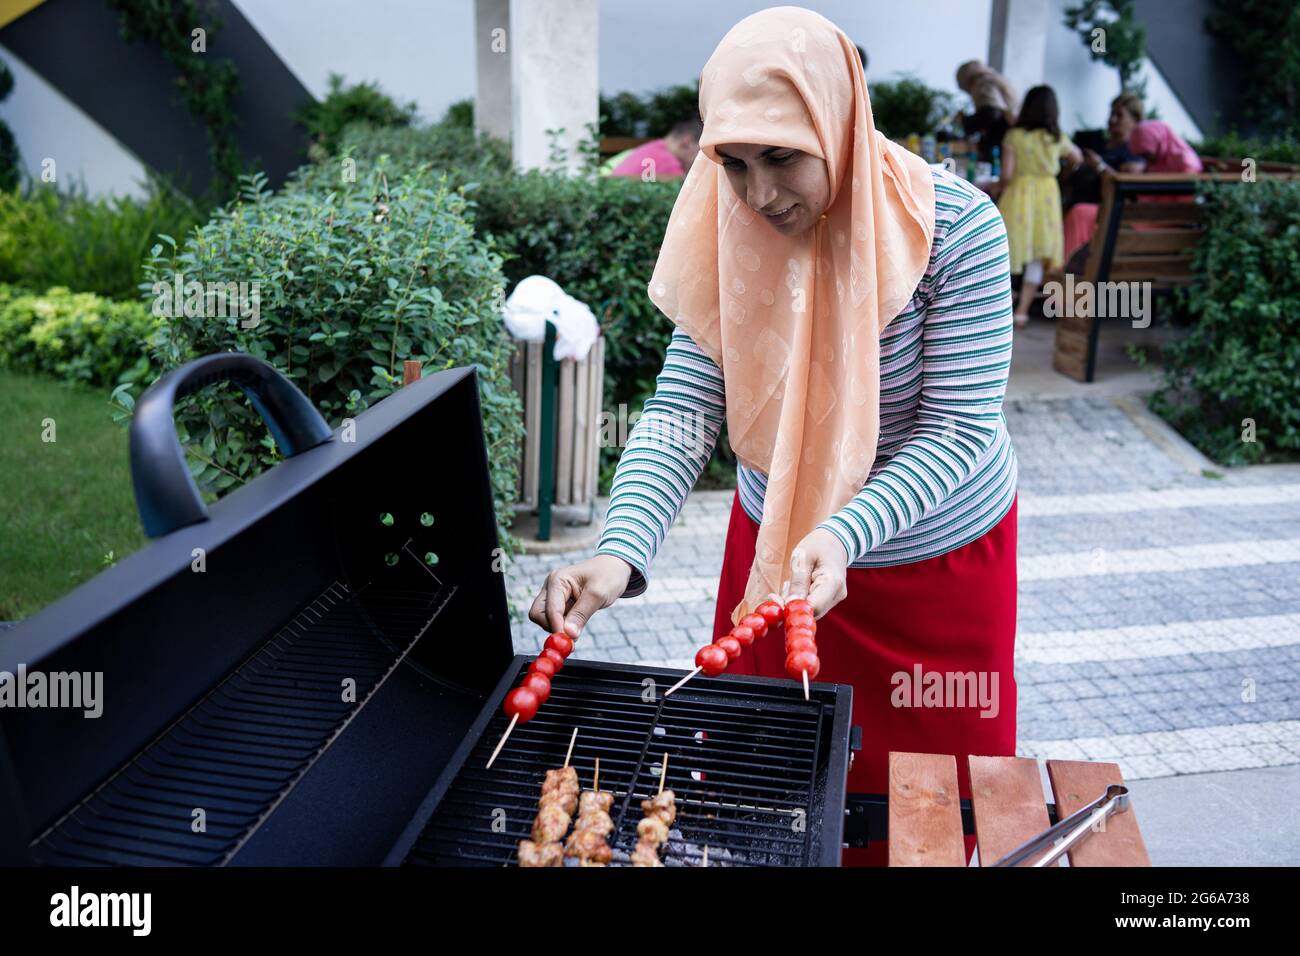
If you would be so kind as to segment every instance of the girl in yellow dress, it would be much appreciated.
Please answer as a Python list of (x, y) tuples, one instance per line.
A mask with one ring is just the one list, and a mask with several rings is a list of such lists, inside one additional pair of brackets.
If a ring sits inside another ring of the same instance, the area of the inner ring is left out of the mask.
[(1006, 224), (1012, 275), (1024, 273), (1014, 317), (1016, 326), (1023, 327), (1029, 320), (1029, 311), (1042, 280), (1044, 269), (1060, 268), (1063, 258), (1063, 237), (1061, 197), (1057, 179), (1061, 159), (1066, 159), (1072, 168), (1082, 163), (1081, 150), (1060, 132), (1057, 99), (1051, 87), (1043, 85), (1028, 90), (1016, 122), (1003, 139), (998, 204)]

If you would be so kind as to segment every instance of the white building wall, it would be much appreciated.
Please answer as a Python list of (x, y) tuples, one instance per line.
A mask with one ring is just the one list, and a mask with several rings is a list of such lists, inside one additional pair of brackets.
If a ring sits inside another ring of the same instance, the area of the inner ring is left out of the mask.
[(112, 136), (10, 51), (0, 45), (0, 56), (14, 75), (14, 86), (8, 98), (0, 103), (0, 116), (13, 132), (24, 171), (39, 181), (46, 158), (54, 160), (55, 184), (59, 189), (69, 189), (75, 184), (82, 185), (89, 194), (96, 196), (109, 194), (143, 196), (146, 173), (144, 165)]

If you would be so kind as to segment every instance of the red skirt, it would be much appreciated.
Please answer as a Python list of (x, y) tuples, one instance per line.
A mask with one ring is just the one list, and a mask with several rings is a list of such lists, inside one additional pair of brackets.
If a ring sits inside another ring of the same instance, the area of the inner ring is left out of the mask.
[[(956, 758), (961, 798), (971, 797), (967, 755), (1015, 755), (1016, 740), (1016, 687), (1014, 677), (1017, 583), (1017, 496), (1001, 521), (981, 537), (935, 558), (889, 567), (847, 569), (847, 597), (816, 622), (821, 668), (817, 682), (845, 683), (853, 686), (852, 724), (862, 728), (862, 750), (856, 753), (847, 784), (849, 793), (887, 794), (889, 751), (953, 754)], [(742, 509), (738, 492), (733, 502), (715, 613), (715, 635), (731, 630), (730, 612), (741, 599), (754, 555), (758, 526)], [(729, 668), (727, 672), (785, 678), (783, 639), (755, 641)], [(845, 865), (887, 865), (887, 843), (844, 852)], [(961, 681), (947, 675), (974, 673), (982, 693), (957, 692)], [(966, 838), (968, 862), (974, 846), (973, 835)]]

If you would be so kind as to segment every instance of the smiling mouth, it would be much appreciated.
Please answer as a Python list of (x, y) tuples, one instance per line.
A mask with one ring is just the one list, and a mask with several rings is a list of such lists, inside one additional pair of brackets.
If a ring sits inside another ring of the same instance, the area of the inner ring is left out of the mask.
[(771, 213), (763, 213), (767, 218), (775, 222), (784, 221), (798, 204), (796, 203), (788, 206), (781, 210)]

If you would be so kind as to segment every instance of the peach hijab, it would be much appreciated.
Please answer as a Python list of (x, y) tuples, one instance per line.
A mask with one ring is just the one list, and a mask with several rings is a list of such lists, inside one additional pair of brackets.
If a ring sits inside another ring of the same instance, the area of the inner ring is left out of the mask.
[[(927, 267), (934, 227), (934, 187), (927, 163), (875, 130), (864, 74), (856, 48), (839, 28), (817, 13), (793, 5), (770, 8), (743, 19), (726, 34), (702, 70), (699, 103), (704, 126), (699, 149), (710, 162), (694, 162), (674, 206), (647, 293), (656, 305), (723, 369), (730, 443), (741, 463), (768, 474), (763, 513), (744, 598), (732, 613), (733, 624), (790, 580), (790, 555), (801, 539), (860, 492), (875, 461), (879, 433), (880, 337), (887, 324), (907, 305)], [(730, 143), (765, 144), (801, 150), (826, 161), (832, 199), (819, 223), (801, 236), (783, 236), (735, 194), (713, 147)]]

